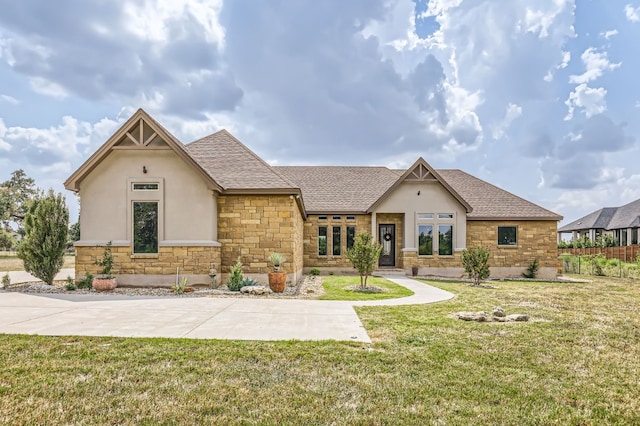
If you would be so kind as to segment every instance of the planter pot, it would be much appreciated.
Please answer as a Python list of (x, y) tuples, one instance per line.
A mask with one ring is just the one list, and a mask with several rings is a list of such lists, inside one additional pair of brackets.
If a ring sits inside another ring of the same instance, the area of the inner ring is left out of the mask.
[(92, 282), (92, 287), (97, 291), (109, 291), (115, 289), (117, 286), (117, 282), (115, 278), (95, 277)]
[(271, 290), (275, 293), (283, 293), (286, 286), (287, 273), (283, 272), (271, 272), (268, 274), (269, 280), (269, 286)]
[(412, 269), (412, 276), (414, 276), (414, 277), (418, 275), (419, 267), (417, 266), (412, 266), (411, 271)]

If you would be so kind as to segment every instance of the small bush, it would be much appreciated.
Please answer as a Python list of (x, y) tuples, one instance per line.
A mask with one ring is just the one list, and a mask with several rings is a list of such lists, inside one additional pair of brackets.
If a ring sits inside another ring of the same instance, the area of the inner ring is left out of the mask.
[(173, 288), (175, 294), (183, 294), (185, 291), (186, 286), (187, 288), (188, 281), (187, 277), (183, 277)]
[(469, 277), (473, 279), (474, 285), (479, 285), (481, 280), (487, 279), (490, 275), (489, 260), (490, 252), (487, 248), (481, 247), (475, 247), (473, 248), (465, 249), (462, 253), (462, 264), (466, 273), (468, 273)]
[(239, 257), (235, 265), (231, 268), (230, 273), (229, 279), (227, 283), (227, 286), (230, 291), (239, 291), (242, 286), (243, 276), (242, 269), (243, 265)]
[(10, 277), (7, 271), (2, 277), (1, 284), (2, 282), (2, 287), (6, 288), (9, 287), (10, 283)]
[(71, 283), (67, 283), (65, 286), (65, 290), (70, 291), (74, 291), (78, 288), (76, 286), (73, 282)]
[(247, 286), (256, 286), (260, 284), (254, 279), (249, 277), (248, 277), (246, 277), (242, 279), (240, 288)]
[(608, 266), (619, 267), (620, 263), (620, 260), (616, 258), (612, 258), (612, 259), (605, 260), (605, 261)]
[(77, 288), (82, 289), (91, 289), (92, 287), (92, 283), (94, 276), (90, 273), (86, 273), (85, 277), (77, 283)]
[(320, 275), (321, 271), (317, 268), (312, 268), (309, 273), (312, 276), (316, 276)]
[(528, 265), (527, 270), (522, 275), (526, 278), (528, 278), (532, 279), (536, 278), (539, 267), (539, 263), (536, 257), (532, 263)]

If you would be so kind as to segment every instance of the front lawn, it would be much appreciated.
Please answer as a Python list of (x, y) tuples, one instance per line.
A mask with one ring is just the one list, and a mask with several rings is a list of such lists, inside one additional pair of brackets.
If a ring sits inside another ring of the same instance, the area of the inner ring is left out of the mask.
[[(374, 343), (370, 345), (347, 342), (244, 342), (207, 340), (56, 337), (0, 335), (0, 424), (361, 424), (484, 424), (517, 425), (567, 424), (584, 425), (640, 425), (640, 317), (640, 284), (636, 281), (602, 278), (586, 283), (494, 282), (495, 289), (472, 287), (465, 283), (435, 281), (433, 285), (458, 294), (454, 299), (437, 304), (389, 307), (361, 307), (356, 309)], [(467, 323), (453, 318), (453, 312), (489, 310), (498, 305), (510, 313), (528, 313), (533, 321), (525, 323)]]
[(365, 289), (360, 288), (360, 276), (327, 276), (323, 278), (322, 284), (325, 292), (319, 299), (328, 300), (375, 300), (396, 298), (409, 296), (415, 294), (405, 287), (396, 284), (384, 278), (378, 277), (369, 277), (367, 281), (367, 287), (381, 289), (384, 291), (378, 292), (370, 292)]

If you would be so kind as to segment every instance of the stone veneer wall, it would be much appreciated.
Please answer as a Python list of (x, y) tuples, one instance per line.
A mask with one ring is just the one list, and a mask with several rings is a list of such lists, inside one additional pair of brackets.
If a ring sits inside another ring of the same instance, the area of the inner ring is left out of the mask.
[(239, 256), (244, 266), (243, 273), (266, 285), (268, 272), (273, 269), (268, 260), (270, 253), (277, 252), (284, 254), (287, 260), (283, 267), (288, 274), (288, 284), (296, 283), (302, 277), (302, 217), (295, 199), (288, 195), (225, 195), (218, 198), (218, 241), (222, 244), (221, 257), (221, 282), (226, 282), (230, 269), (236, 262)]
[[(307, 219), (304, 223), (304, 266), (306, 272), (313, 268), (324, 268), (336, 273), (343, 271), (347, 273), (353, 273), (353, 266), (346, 256), (346, 226), (356, 226), (356, 235), (360, 233), (371, 233), (371, 216), (362, 214), (358, 215), (333, 214), (313, 215), (308, 215)], [(332, 255), (331, 250), (331, 234), (333, 226), (342, 226), (341, 251), (341, 256), (336, 256)], [(327, 256), (318, 256), (318, 226), (327, 226), (328, 234), (328, 252)], [(356, 220), (350, 221), (346, 220), (347, 216), (354, 216)], [(326, 216), (328, 219), (320, 221), (318, 216)], [(340, 220), (334, 220), (332, 216), (340, 216)]]
[[(557, 232), (557, 221), (479, 221), (467, 220), (467, 247), (483, 246), (489, 249), (491, 254), (489, 263), (492, 277), (496, 278), (519, 277), (534, 260), (538, 259), (540, 268), (538, 274), (539, 278), (553, 278), (557, 276), (559, 263), (558, 259), (556, 238)], [(454, 252), (454, 256), (438, 256), (437, 253), (432, 256), (419, 257), (416, 251), (402, 251), (404, 269), (410, 274), (412, 265), (419, 266), (419, 275), (434, 275), (454, 277), (461, 277), (465, 276), (461, 263), (461, 251)], [(517, 226), (517, 246), (509, 247), (498, 247), (497, 242), (497, 226)]]
[[(495, 268), (506, 267), (520, 267), (524, 269), (536, 259), (538, 260), (540, 267), (547, 267), (556, 269), (558, 264), (557, 237), (557, 221), (552, 221), (467, 221), (467, 247), (484, 246), (489, 248), (491, 252), (490, 266)], [(517, 226), (517, 246), (509, 247), (498, 247), (497, 242), (498, 226)]]
[[(114, 245), (111, 249), (114, 261), (113, 274), (117, 277), (119, 285), (140, 286), (167, 286), (174, 285), (177, 269), (181, 277), (187, 277), (190, 285), (211, 285), (209, 274), (212, 267), (220, 271), (220, 247), (210, 246), (172, 246), (160, 247), (158, 255), (131, 256), (131, 245), (122, 246)], [(105, 246), (76, 246), (75, 276), (78, 282), (88, 273), (95, 275), (99, 273), (101, 267), (95, 264), (103, 255)]]
[(379, 224), (395, 224), (395, 236), (396, 242), (395, 253), (396, 263), (395, 268), (403, 268), (403, 262), (402, 249), (404, 246), (404, 213), (378, 213), (376, 216), (376, 235), (375, 237), (376, 241), (380, 242), (380, 238), (378, 234), (379, 230)]

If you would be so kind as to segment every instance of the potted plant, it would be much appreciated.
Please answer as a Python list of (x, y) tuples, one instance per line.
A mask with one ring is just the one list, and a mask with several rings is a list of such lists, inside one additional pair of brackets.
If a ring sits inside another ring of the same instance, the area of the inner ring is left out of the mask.
[(286, 261), (286, 257), (280, 253), (275, 252), (270, 255), (269, 260), (273, 265), (273, 271), (269, 273), (269, 286), (272, 291), (276, 293), (281, 293), (285, 290), (287, 276), (285, 272), (280, 272), (280, 266)]
[(96, 261), (95, 263), (102, 268), (99, 274), (94, 277), (92, 283), (92, 287), (97, 291), (107, 291), (115, 289), (117, 286), (116, 278), (111, 273), (113, 266), (113, 258), (111, 250), (112, 241), (109, 241), (105, 247), (102, 258)]

